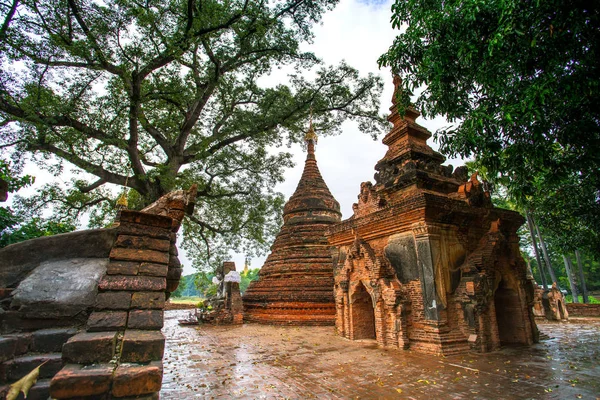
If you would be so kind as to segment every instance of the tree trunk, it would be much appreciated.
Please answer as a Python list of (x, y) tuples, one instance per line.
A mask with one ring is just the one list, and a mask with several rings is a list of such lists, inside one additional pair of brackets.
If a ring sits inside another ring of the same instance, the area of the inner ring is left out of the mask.
[(585, 277), (583, 271), (583, 265), (581, 260), (579, 251), (577, 249), (575, 252), (576, 260), (578, 267), (579, 276), (580, 280), (583, 298), (583, 303), (587, 304), (589, 302), (586, 284), (585, 281)]
[(526, 258), (527, 268), (528, 274), (532, 276), (533, 278), (533, 272), (531, 266), (531, 261), (529, 257)]
[(529, 212), (527, 210), (526, 215), (528, 226), (529, 231), (531, 236), (533, 248), (542, 282), (541, 281), (544, 290), (548, 289), (544, 272), (544, 269), (538, 251), (537, 242), (534, 231), (532, 219)]
[(553, 283), (555, 282), (560, 291), (560, 285), (555, 274), (550, 261), (545, 243), (541, 234), (539, 228), (535, 222), (533, 216), (531, 216), (532, 224), (534, 225), (537, 235), (538, 236), (544, 259)]
[(578, 293), (573, 274), (572, 275), (571, 266), (571, 262), (569, 257), (564, 255), (563, 254), (563, 258), (565, 266), (565, 267), (569, 281), (573, 298), (573, 303), (579, 303), (578, 297)]

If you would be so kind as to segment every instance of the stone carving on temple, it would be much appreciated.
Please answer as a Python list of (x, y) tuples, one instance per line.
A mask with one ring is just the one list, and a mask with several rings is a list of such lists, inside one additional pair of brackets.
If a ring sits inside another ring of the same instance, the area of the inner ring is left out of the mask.
[(319, 171), (315, 155), (316, 136), (311, 122), (309, 130), (305, 138), (307, 145), (307, 156), (303, 173), (295, 192), (285, 205), (283, 215), (284, 223), (271, 248), (271, 252), (260, 271), (258, 280), (251, 283), (243, 297), (245, 321), (274, 324), (303, 325), (334, 325), (335, 309), (333, 294), (333, 273), (328, 243), (325, 234), (326, 229), (341, 220), (340, 206), (331, 194)]
[(375, 184), (362, 182), (353, 217), (331, 227), (327, 233), (334, 263), (336, 315), (336, 329), (339, 335), (353, 340), (371, 338), (381, 345), (445, 355), (473, 350), (483, 352), (492, 351), (506, 344), (531, 344), (539, 340), (533, 314), (533, 285), (527, 279), (527, 267), (520, 254), (517, 230), (525, 221), (518, 213), (493, 207), (483, 181), (475, 173), (468, 179), (466, 167), (443, 166), (445, 158), (425, 143), (432, 134), (414, 121), (420, 114), (410, 107), (402, 117), (398, 112), (396, 100), (401, 83), (396, 76), (394, 97), (388, 120), (394, 125), (382, 142), (389, 147), (385, 155), (376, 165)]

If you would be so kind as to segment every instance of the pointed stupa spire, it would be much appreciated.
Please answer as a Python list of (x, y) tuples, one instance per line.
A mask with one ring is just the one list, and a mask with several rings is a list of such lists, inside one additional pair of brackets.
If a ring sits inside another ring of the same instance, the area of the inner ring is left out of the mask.
[(341, 221), (340, 206), (330, 192), (318, 169), (314, 148), (317, 139), (312, 122), (312, 111), (311, 118), (305, 138), (307, 145), (307, 156), (302, 176), (294, 193), (285, 205), (283, 214), (284, 223), (272, 246), (271, 251), (259, 274), (259, 279), (251, 283), (243, 297), (246, 320), (263, 323), (309, 325), (334, 325), (335, 307), (333, 296), (333, 274), (328, 242), (324, 232), (332, 225)]
[(307, 152), (309, 155), (314, 154), (315, 150), (315, 146), (318, 142), (318, 138), (315, 132), (313, 124), (313, 115), (312, 117), (313, 110), (311, 105), (310, 111), (310, 115), (309, 126), (308, 130), (305, 135), (305, 141), (307, 145)]

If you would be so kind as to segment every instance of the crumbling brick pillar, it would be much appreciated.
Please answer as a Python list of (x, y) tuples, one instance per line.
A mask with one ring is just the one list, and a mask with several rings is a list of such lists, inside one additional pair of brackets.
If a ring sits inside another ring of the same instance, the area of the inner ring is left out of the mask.
[(174, 263), (174, 229), (172, 217), (130, 211), (121, 211), (117, 239), (112, 249), (106, 274), (99, 283), (95, 308), (88, 318), (86, 331), (71, 338), (63, 347), (63, 359), (67, 364), (52, 380), (50, 389), (52, 398), (65, 399), (93, 396), (100, 398), (119, 398), (139, 396), (146, 398), (158, 398), (162, 380), (162, 361), (165, 339), (161, 332), (168, 277)]

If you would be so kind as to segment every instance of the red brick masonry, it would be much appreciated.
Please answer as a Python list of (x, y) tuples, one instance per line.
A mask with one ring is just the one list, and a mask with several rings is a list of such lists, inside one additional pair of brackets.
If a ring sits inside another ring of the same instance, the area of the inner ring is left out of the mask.
[(566, 305), (570, 316), (579, 317), (600, 317), (600, 304), (583, 304), (567, 303)]

